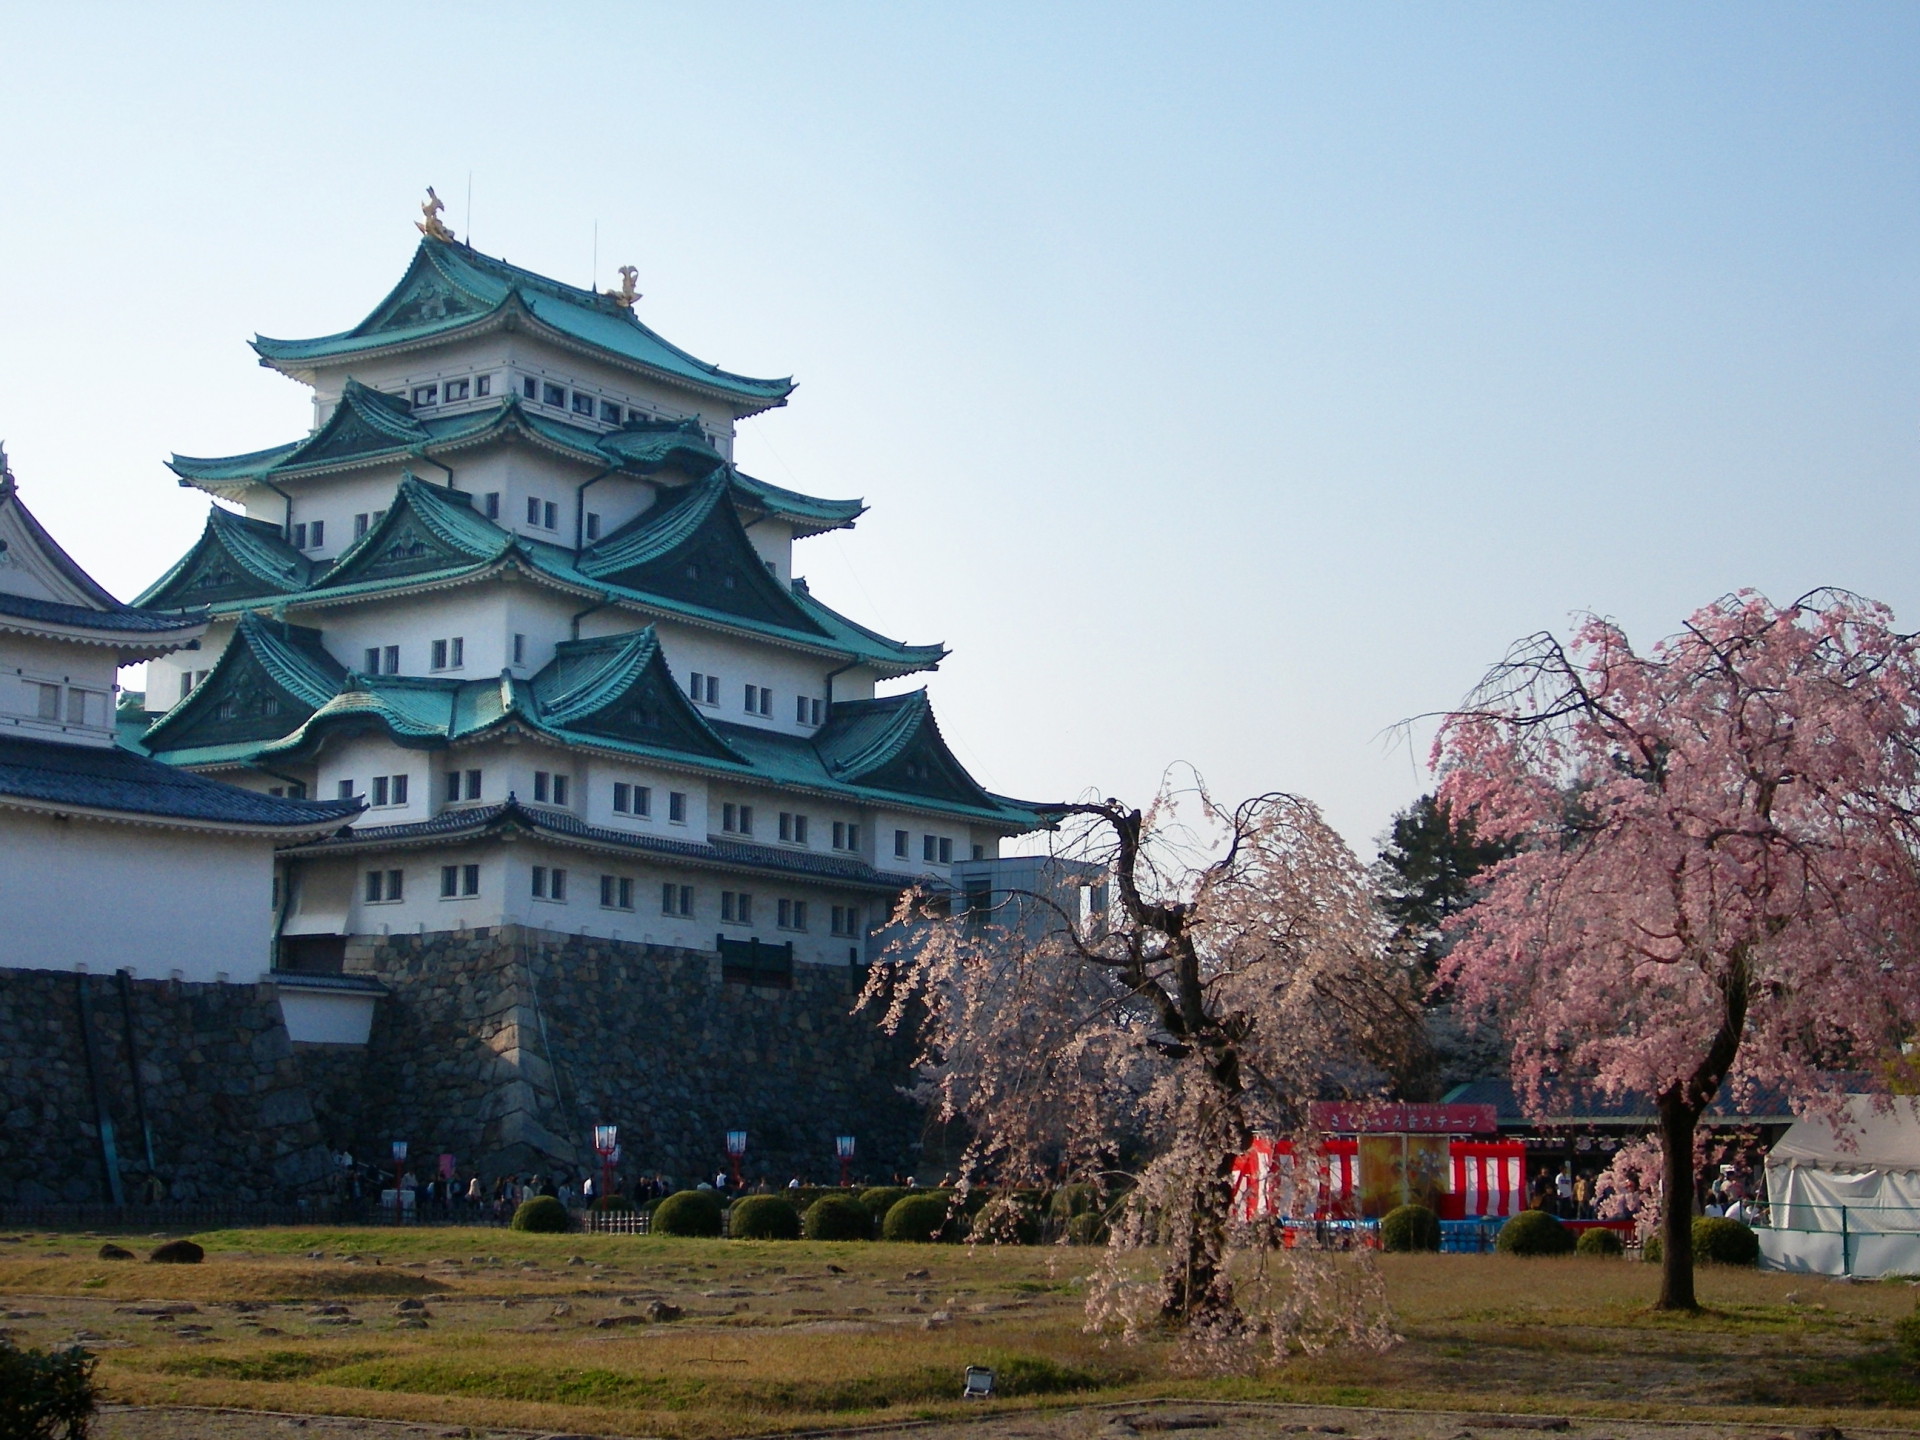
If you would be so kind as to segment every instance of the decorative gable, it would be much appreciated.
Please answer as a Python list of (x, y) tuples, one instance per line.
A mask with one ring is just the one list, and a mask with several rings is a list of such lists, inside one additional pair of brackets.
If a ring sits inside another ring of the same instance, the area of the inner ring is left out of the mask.
[(470, 495), (427, 486), (409, 474), (402, 479), (391, 508), (381, 522), (342, 554), (324, 580), (327, 587), (390, 580), (464, 566), (496, 557), (510, 544), (510, 537), (474, 512)]
[(836, 703), (829, 724), (815, 736), (814, 747), (832, 775), (842, 780), (881, 790), (995, 809), (999, 803), (976, 783), (944, 743), (924, 689), (906, 694), (865, 701)]
[(635, 590), (768, 624), (820, 634), (825, 633), (772, 574), (753, 547), (732, 505), (727, 477), (721, 472), (662, 503), (584, 553), (579, 567), (585, 574)]
[(311, 571), (310, 563), (282, 539), (279, 527), (214, 507), (210, 512), (208, 523), (195, 547), (137, 601), (152, 608), (183, 608), (292, 594), (305, 587)]
[(483, 313), (492, 307), (479, 304), (456, 288), (430, 263), (424, 247), (418, 253), (411, 273), (402, 284), (355, 333), (371, 334), (412, 328)]
[(560, 644), (553, 662), (533, 682), (542, 721), (558, 729), (735, 762), (741, 758), (719, 737), (692, 706), (670, 675), (652, 627), (629, 635)]
[(206, 680), (148, 731), (142, 741), (151, 751), (172, 751), (277, 739), (303, 724), (344, 678), (344, 670), (321, 648), (319, 631), (268, 621), (250, 614), (243, 615), (230, 642)]

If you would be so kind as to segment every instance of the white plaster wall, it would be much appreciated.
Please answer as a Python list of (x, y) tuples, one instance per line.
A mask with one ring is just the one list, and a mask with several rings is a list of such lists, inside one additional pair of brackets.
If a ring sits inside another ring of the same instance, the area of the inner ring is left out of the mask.
[(282, 989), (277, 993), (282, 1015), (292, 1042), (365, 1046), (369, 1039), (377, 997), (372, 995), (336, 994), (307, 990)]
[(233, 636), (235, 625), (231, 618), (213, 621), (199, 641), (199, 649), (187, 648), (150, 660), (139, 678), (139, 686), (145, 693), (145, 707), (151, 712), (161, 715), (181, 701), (180, 679), (183, 672), (210, 673)]
[[(362, 601), (355, 604), (306, 612), (299, 618), (306, 623), (318, 623), (323, 647), (346, 668), (363, 672), (367, 648), (400, 646), (400, 675), (465, 680), (496, 678), (510, 659), (509, 606), (515, 598), (511, 587), (499, 585), (465, 585), (415, 596)], [(464, 661), (460, 669), (431, 669), (431, 642), (456, 637), (464, 640)]]
[[(817, 727), (797, 723), (795, 704), (797, 694), (820, 699), (824, 721), (827, 672), (834, 667), (828, 660), (663, 619), (655, 624), (668, 669), (684, 694), (692, 672), (720, 677), (719, 706), (700, 705), (701, 713), (710, 717), (790, 734), (812, 735)], [(582, 636), (609, 634), (633, 627), (635, 616), (603, 611), (582, 621)], [(748, 682), (774, 690), (772, 715), (763, 717), (746, 713), (744, 687)]]
[(785, 522), (769, 516), (747, 525), (745, 532), (762, 560), (770, 565), (774, 576), (784, 585), (790, 583), (793, 575), (792, 555), (793, 527)]
[(0, 966), (71, 971), (84, 964), (94, 974), (131, 966), (139, 978), (167, 978), (176, 970), (187, 981), (251, 983), (269, 968), (272, 925), (272, 843), (269, 839), (227, 837), (0, 811)]
[(367, 809), (354, 824), (364, 826), (410, 823), (430, 819), (434, 811), (435, 770), (443, 752), (401, 747), (382, 735), (369, 734), (331, 740), (322, 750), (315, 767), (316, 786), (312, 799), (337, 799), (341, 782), (352, 782), (352, 794), (371, 800), (373, 776), (408, 776), (408, 799), (404, 805), (389, 804)]
[[(16, 733), (37, 738), (100, 746), (112, 744), (112, 715), (117, 675), (116, 653), (103, 647), (62, 643), (30, 636), (0, 633), (0, 733)], [(42, 684), (61, 687), (59, 718), (49, 722), (38, 718)], [(67, 723), (69, 691), (77, 691), (83, 698), (83, 720), (78, 724)]]
[[(696, 843), (707, 833), (707, 784), (698, 776), (622, 759), (596, 755), (575, 757), (582, 797), (574, 810), (591, 824), (618, 831)], [(647, 787), (652, 791), (650, 817), (616, 813), (613, 809), (613, 786), (618, 782)], [(687, 796), (685, 821), (670, 821), (670, 794), (677, 792)]]
[[(951, 864), (968, 860), (975, 840), (971, 828), (962, 822), (929, 815), (887, 810), (872, 811), (874, 832), (869, 858), (876, 869), (890, 874), (915, 875), (944, 872)], [(952, 859), (945, 865), (924, 859), (923, 838), (928, 835), (952, 841)], [(903, 858), (894, 855), (895, 830), (905, 830), (908, 834), (908, 854)]]

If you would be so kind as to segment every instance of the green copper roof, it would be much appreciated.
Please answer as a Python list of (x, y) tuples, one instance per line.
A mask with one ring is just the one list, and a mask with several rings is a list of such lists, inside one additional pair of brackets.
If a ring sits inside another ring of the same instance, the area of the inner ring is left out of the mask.
[[(809, 595), (801, 581), (783, 587), (761, 564), (730, 505), (720, 504), (726, 486), (716, 471), (703, 486), (665, 495), (661, 504), (577, 557), (571, 549), (516, 535), (479, 515), (467, 494), (405, 476), (384, 519), (298, 590), (280, 583), (237, 583), (206, 598), (194, 589), (197, 576), (227, 574), (234, 566), (209, 570), (200, 559), (207, 537), (143, 597), (143, 604), (205, 604), (212, 615), (230, 615), (264, 607), (329, 605), (424, 585), (477, 579), (509, 569), (564, 586), (576, 593), (703, 625), (714, 625), (871, 665), (892, 676), (937, 666), (946, 653), (942, 645), (902, 645), (844, 618)], [(236, 524), (247, 541), (312, 568), (278, 538), (278, 530), (216, 510), (208, 532), (225, 538)], [(700, 568), (700, 578), (688, 580), (683, 561)]]
[(724, 399), (745, 415), (783, 404), (793, 388), (792, 379), (759, 379), (726, 372), (671, 344), (635, 318), (627, 306), (592, 291), (557, 282), (477, 252), (466, 245), (423, 238), (402, 281), (361, 323), (338, 334), (299, 341), (256, 337), (252, 344), (264, 363), (286, 371), (310, 370), (395, 346), (443, 337), (498, 320), (527, 324), (624, 366)]
[[(689, 768), (747, 783), (798, 786), (853, 802), (930, 809), (1015, 831), (1039, 824), (1036, 807), (990, 794), (974, 783), (942, 743), (923, 691), (878, 701), (837, 703), (827, 725), (811, 737), (734, 723), (710, 722), (691, 705), (670, 675), (653, 629), (559, 645), (553, 660), (529, 683), (511, 677), (477, 681), (359, 674), (304, 653), (312, 634), (247, 616), (215, 673), (195, 694), (206, 693), (198, 709), (185, 702), (141, 736), (140, 747), (173, 764), (198, 767), (297, 763), (311, 757), (329, 738), (377, 732), (409, 748), (438, 748), (482, 738), (508, 724), (555, 741)], [(252, 739), (207, 727), (200, 718), (245, 687), (229, 683), (221, 673), (238, 653), (270, 663), (306, 703), (282, 709), (296, 723), (268, 735), (254, 718)]]

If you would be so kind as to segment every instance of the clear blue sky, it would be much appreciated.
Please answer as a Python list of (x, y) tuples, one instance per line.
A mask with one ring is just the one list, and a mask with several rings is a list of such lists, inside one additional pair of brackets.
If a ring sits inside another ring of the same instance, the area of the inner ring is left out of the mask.
[(802, 382), (791, 408), (747, 424), (740, 460), (770, 481), (873, 505), (854, 533), (803, 546), (801, 568), (828, 601), (908, 641), (945, 640), (956, 653), (930, 683), (947, 735), (988, 784), (1017, 795), (1147, 794), (1168, 762), (1192, 762), (1229, 795), (1277, 786), (1312, 794), (1362, 848), (1423, 784), (1417, 756), (1379, 739), (1397, 719), (1454, 702), (1512, 638), (1594, 607), (1649, 641), (1728, 588), (1854, 587), (1916, 623), (1916, 321), (1920, 306), (1920, 9), (1909, 6), (607, 6), (454, 5), (10, 8), (0, 22), (0, 425), (31, 506), (110, 588), (134, 594), (194, 539), (206, 504), (161, 468), (167, 453), (228, 454), (295, 438), (309, 419), (303, 390), (253, 364), (248, 336), (322, 334), (355, 322), (401, 273), (422, 186), (435, 184), (478, 247), (573, 281), (600, 280), (636, 263), (647, 322), (717, 364)]

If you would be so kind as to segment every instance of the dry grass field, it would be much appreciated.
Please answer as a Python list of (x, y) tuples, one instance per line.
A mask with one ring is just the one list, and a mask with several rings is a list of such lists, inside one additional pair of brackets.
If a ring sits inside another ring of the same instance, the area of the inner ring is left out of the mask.
[[(1702, 1273), (1706, 1313), (1689, 1319), (1650, 1314), (1654, 1271), (1631, 1261), (1392, 1255), (1380, 1260), (1403, 1343), (1383, 1354), (1326, 1353), (1236, 1380), (1187, 1377), (1164, 1346), (1123, 1346), (1083, 1332), (1082, 1293), (1093, 1256), (1085, 1250), (708, 1241), (642, 1237), (539, 1236), (480, 1230), (281, 1230), (201, 1234), (209, 1256), (199, 1267), (95, 1259), (106, 1236), (0, 1235), (0, 1323), (23, 1345), (88, 1344), (113, 1401), (389, 1418), (437, 1425), (688, 1438), (974, 1415), (957, 1397), (966, 1364), (993, 1365), (1004, 1395), (993, 1408), (1054, 1408), (1161, 1397), (1752, 1423), (1788, 1428), (1832, 1423), (1920, 1429), (1920, 1375), (1899, 1356), (1892, 1329), (1920, 1293), (1904, 1282), (1860, 1284), (1719, 1269)], [(650, 1318), (649, 1305), (677, 1308), (677, 1319)], [(139, 1254), (158, 1242), (118, 1238)]]

